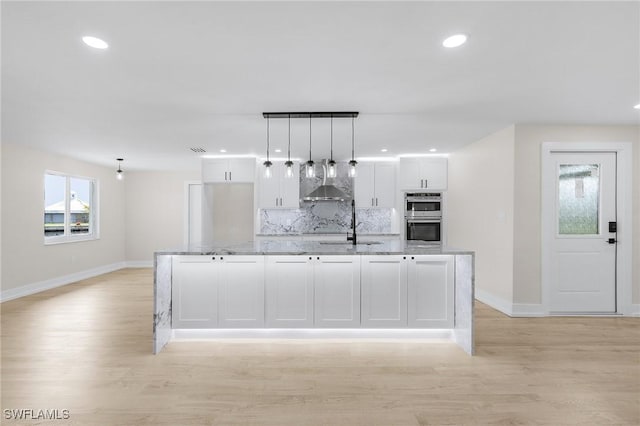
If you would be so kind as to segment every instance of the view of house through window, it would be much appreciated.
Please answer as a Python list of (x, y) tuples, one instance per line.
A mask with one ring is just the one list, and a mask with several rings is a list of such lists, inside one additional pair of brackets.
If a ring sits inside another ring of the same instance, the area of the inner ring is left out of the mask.
[(51, 173), (45, 173), (45, 182), (44, 235), (47, 240), (63, 241), (74, 236), (92, 236), (95, 232), (95, 215), (92, 209), (95, 197), (95, 180), (88, 178), (84, 178)]

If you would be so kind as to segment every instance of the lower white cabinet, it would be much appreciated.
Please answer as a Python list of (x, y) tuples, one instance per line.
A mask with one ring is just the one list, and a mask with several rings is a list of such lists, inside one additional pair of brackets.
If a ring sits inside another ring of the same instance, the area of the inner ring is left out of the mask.
[(266, 256), (266, 278), (265, 282), (266, 290), (266, 326), (274, 328), (293, 328), (297, 327), (312, 328), (314, 324), (313, 264), (311, 256), (293, 255), (289, 256)]
[(240, 328), (259, 328), (264, 326), (264, 284), (265, 280), (264, 269), (264, 256), (237, 256), (220, 256), (220, 268), (218, 292), (219, 327)]
[(362, 257), (362, 270), (361, 283), (362, 301), (361, 306), (362, 314), (361, 319), (362, 327), (377, 328), (407, 327), (407, 263), (406, 256), (400, 255), (371, 255)]
[(173, 257), (172, 306), (172, 328), (313, 328), (390, 328), (397, 327), (420, 328), (454, 328), (454, 255), (291, 255), (284, 256), (238, 255), (223, 256), (177, 255)]
[(360, 326), (360, 256), (340, 255), (314, 256), (314, 267), (313, 271), (314, 281), (314, 309), (315, 327), (337, 328), (348, 327), (356, 328)]
[(219, 265), (209, 256), (194, 255), (196, 256), (174, 256), (172, 262), (172, 328), (213, 328), (218, 326), (218, 294), (217, 290)]
[(408, 256), (408, 327), (413, 328), (453, 328), (454, 324), (454, 257), (450, 255), (419, 255), (415, 256)]

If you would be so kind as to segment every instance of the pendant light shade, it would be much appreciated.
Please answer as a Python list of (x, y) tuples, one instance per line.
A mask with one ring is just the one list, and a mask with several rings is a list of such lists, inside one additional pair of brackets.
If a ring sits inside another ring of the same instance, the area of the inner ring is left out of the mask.
[(312, 117), (310, 113), (309, 118), (309, 161), (306, 162), (305, 171), (305, 173), (307, 178), (311, 178), (315, 177), (315, 170), (314, 163), (312, 159), (311, 145), (312, 139)]
[(294, 163), (291, 160), (291, 116), (289, 113), (288, 120), (288, 158), (286, 162), (285, 163), (285, 178), (292, 178), (294, 175), (293, 167)]
[(327, 164), (328, 165), (327, 172), (327, 177), (330, 178), (335, 178), (337, 174), (337, 172), (336, 167), (337, 169), (336, 163), (333, 159), (333, 114), (330, 119), (330, 154), (330, 158)]
[(349, 177), (355, 178), (357, 174), (356, 165), (357, 167), (357, 161), (355, 160), (354, 151), (355, 153), (354, 144), (354, 118), (352, 115), (352, 139), (352, 158), (349, 162), (349, 173), (348, 171)]
[(115, 160), (118, 162), (118, 168), (116, 172), (116, 179), (119, 180), (123, 180), (124, 178), (124, 173), (122, 169), (121, 168), (121, 162), (124, 161), (122, 158), (119, 158)]
[(267, 146), (266, 157), (267, 155), (266, 161), (262, 164), (265, 166), (264, 173), (264, 177), (268, 179), (269, 178), (270, 178), (272, 174), (271, 169), (272, 163), (269, 159), (270, 137), (270, 119), (271, 118), (267, 117)]

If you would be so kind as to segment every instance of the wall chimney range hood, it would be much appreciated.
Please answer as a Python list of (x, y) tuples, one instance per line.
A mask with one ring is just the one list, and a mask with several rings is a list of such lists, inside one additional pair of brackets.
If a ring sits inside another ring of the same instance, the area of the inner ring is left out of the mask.
[(326, 159), (322, 164), (323, 172), (323, 178), (322, 185), (311, 192), (301, 200), (305, 201), (315, 202), (319, 201), (344, 201), (352, 198), (342, 190), (331, 184), (327, 184), (327, 175), (328, 163)]

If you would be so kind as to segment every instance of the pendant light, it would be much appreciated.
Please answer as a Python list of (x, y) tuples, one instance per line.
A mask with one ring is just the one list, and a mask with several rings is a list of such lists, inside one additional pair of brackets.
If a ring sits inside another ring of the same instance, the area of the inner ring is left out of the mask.
[(337, 173), (336, 170), (336, 163), (333, 159), (333, 115), (331, 115), (330, 122), (330, 158), (327, 164), (328, 164), (327, 175), (328, 178), (335, 178)]
[(272, 163), (269, 159), (270, 131), (270, 117), (267, 117), (267, 149), (266, 154), (267, 158), (265, 162), (262, 164), (265, 166), (264, 175), (265, 178), (268, 179), (271, 177), (271, 169)]
[(120, 163), (125, 160), (121, 158), (117, 158), (116, 160), (118, 163), (118, 168), (116, 172), (116, 179), (119, 180), (123, 180), (124, 178), (124, 173), (122, 169), (121, 170), (121, 165)]
[(288, 159), (285, 163), (285, 177), (287, 178), (291, 178), (294, 176), (293, 165), (294, 164), (291, 160), (291, 114), (289, 114), (288, 117)]
[(354, 152), (354, 116), (352, 116), (352, 158), (349, 162), (349, 177), (356, 177), (357, 173), (356, 169), (357, 163), (355, 159)]
[(315, 176), (314, 163), (312, 159), (311, 145), (312, 143), (312, 116), (313, 115), (309, 114), (309, 161), (306, 162), (306, 177), (308, 178), (312, 178)]

